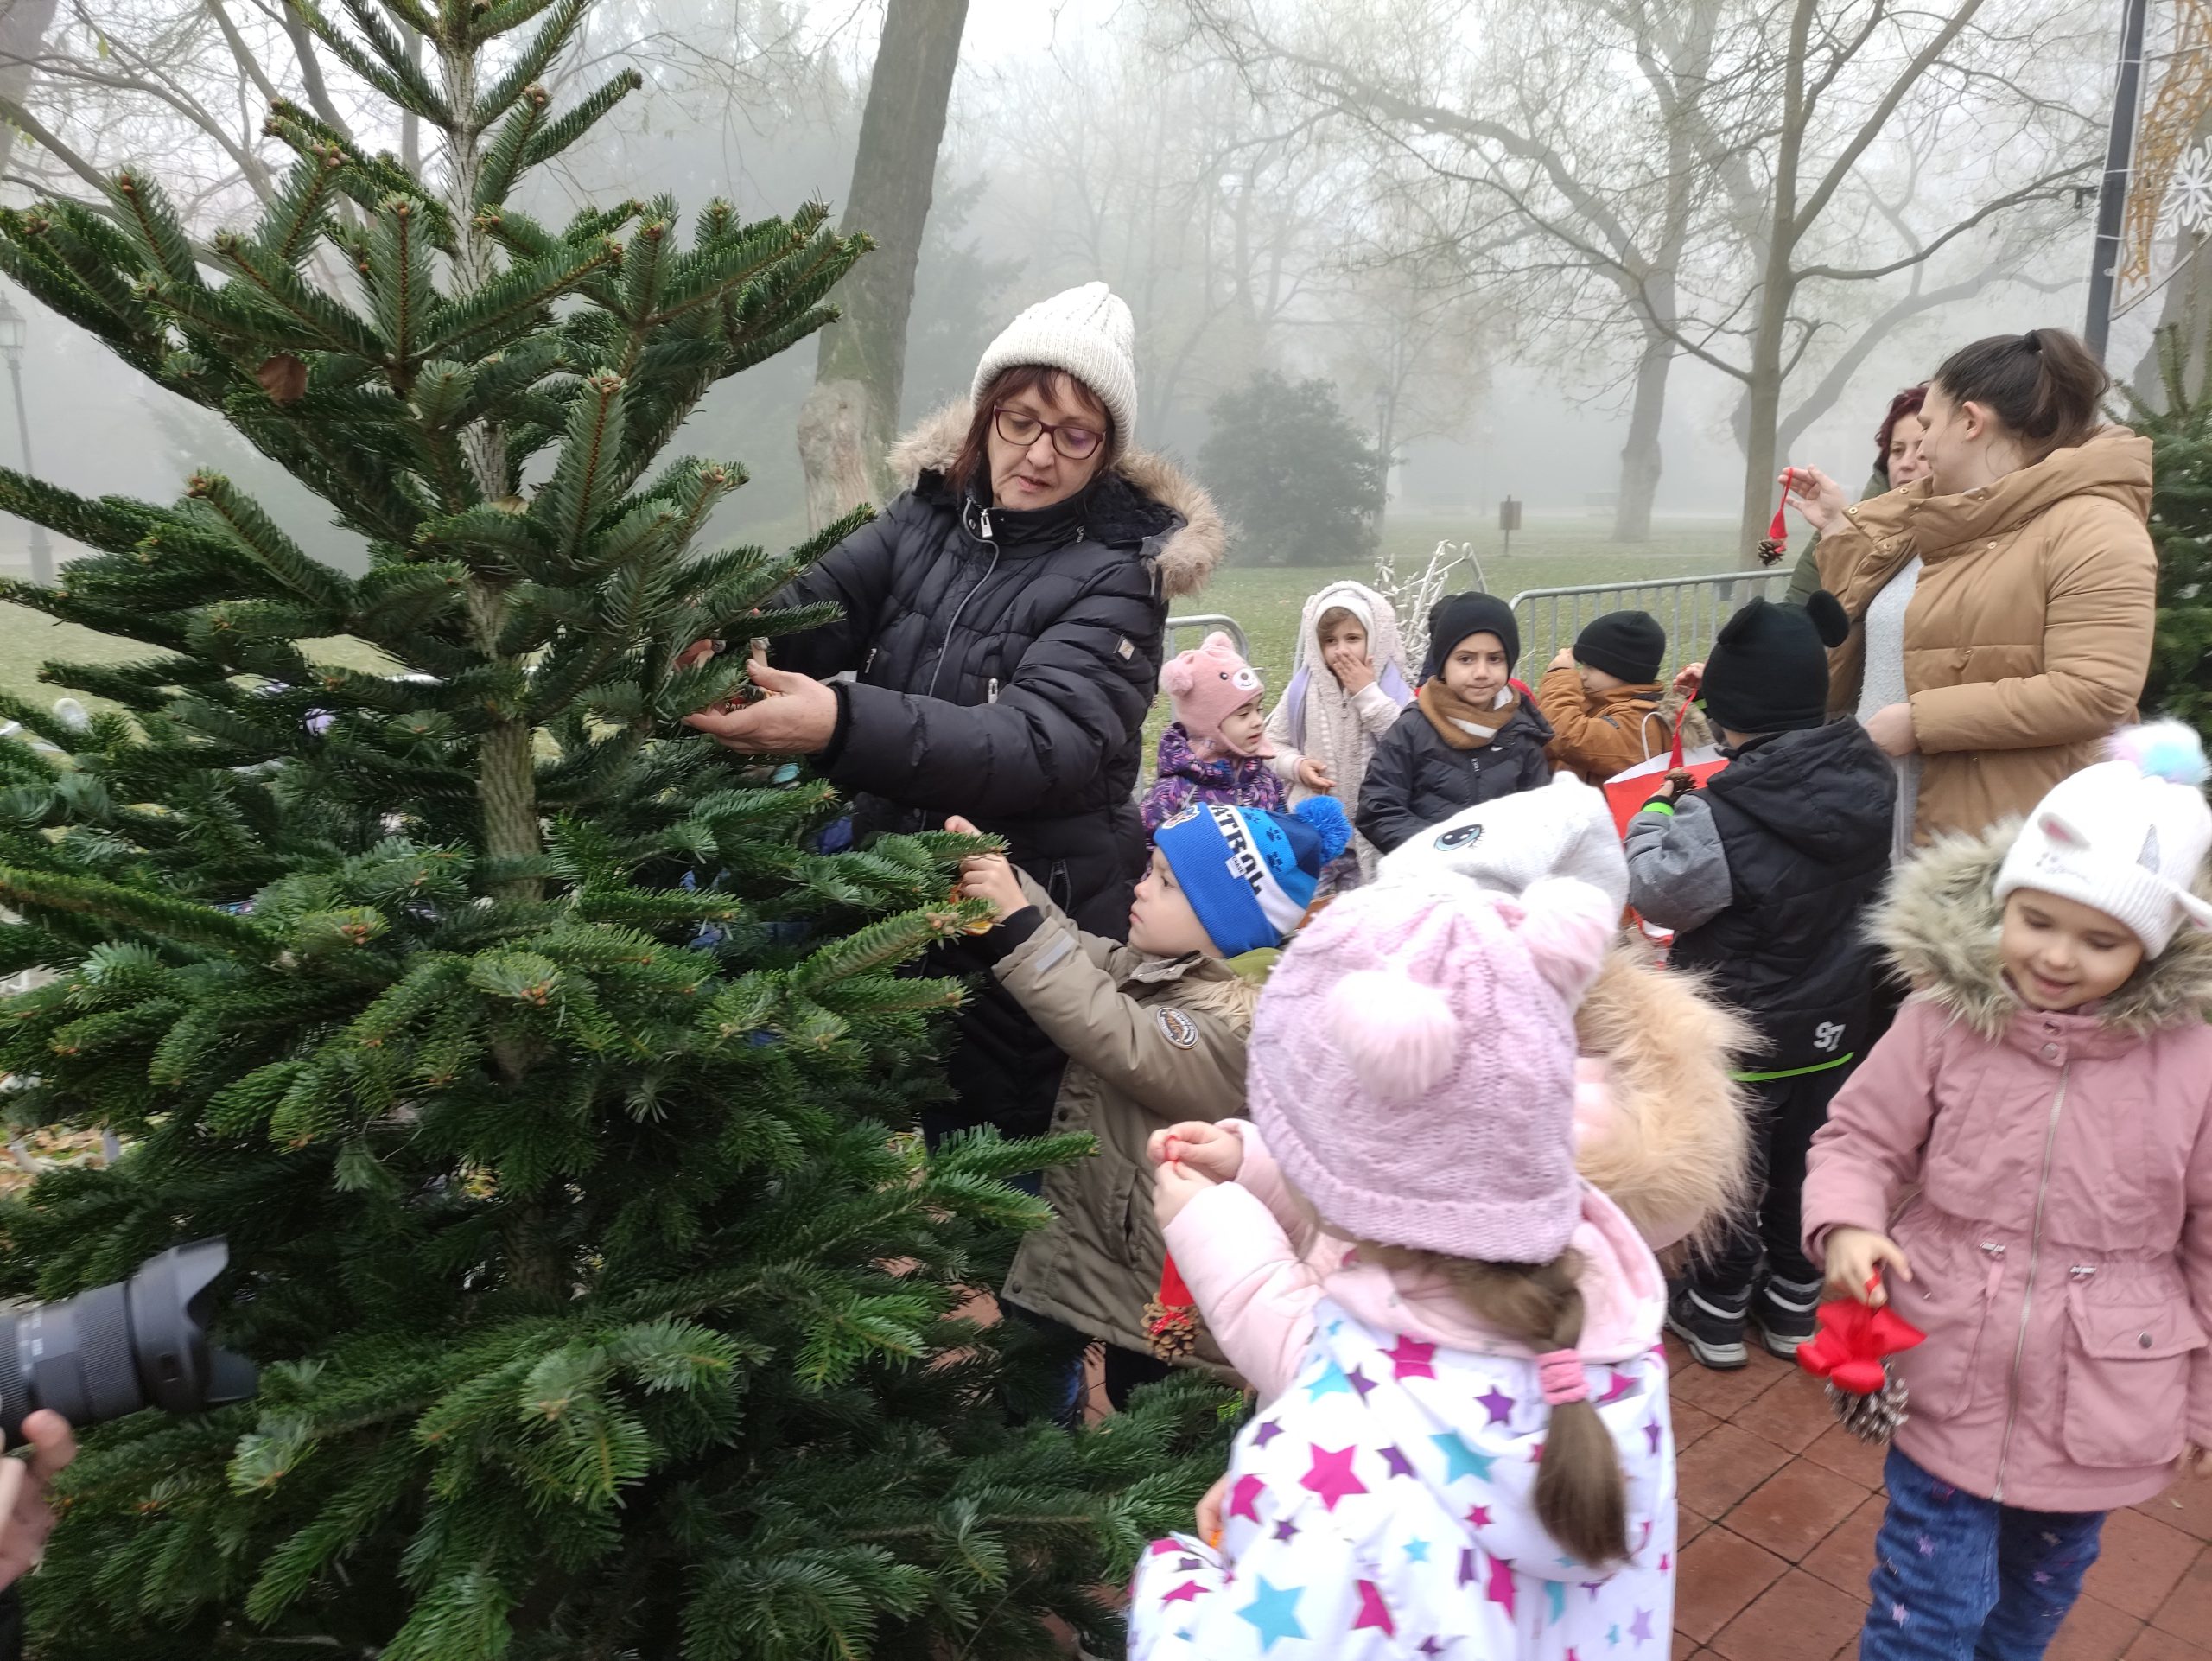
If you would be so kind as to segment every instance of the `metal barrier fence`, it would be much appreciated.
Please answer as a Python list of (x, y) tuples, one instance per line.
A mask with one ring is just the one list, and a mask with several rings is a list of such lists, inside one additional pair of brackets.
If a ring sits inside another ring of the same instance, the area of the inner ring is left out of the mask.
[(1726, 618), (1754, 595), (1778, 601), (1785, 591), (1792, 571), (1785, 565), (1766, 571), (1735, 571), (1714, 575), (1525, 589), (1515, 595), (1510, 602), (1520, 627), (1522, 648), (1518, 673), (1528, 682), (1541, 675), (1560, 648), (1571, 646), (1585, 624), (1608, 611), (1638, 608), (1652, 614), (1668, 632), (1668, 670), (1705, 659)]
[(1239, 657), (1249, 658), (1247, 638), (1240, 624), (1232, 617), (1224, 614), (1196, 614), (1179, 617), (1171, 616), (1167, 620), (1166, 655), (1172, 658), (1178, 653), (1177, 635), (1179, 631), (1198, 630), (1202, 633), (1217, 629), (1230, 633)]

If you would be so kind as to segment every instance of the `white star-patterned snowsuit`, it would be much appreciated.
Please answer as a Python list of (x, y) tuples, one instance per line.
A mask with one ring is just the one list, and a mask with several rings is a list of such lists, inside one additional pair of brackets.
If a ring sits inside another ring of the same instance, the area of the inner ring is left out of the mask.
[(1549, 1421), (1535, 1359), (1524, 1348), (1483, 1331), (1442, 1289), (1405, 1285), (1324, 1238), (1299, 1251), (1285, 1231), (1281, 1181), (1251, 1128), (1239, 1123), (1247, 1148), (1241, 1179), (1195, 1198), (1167, 1231), (1169, 1246), (1223, 1350), (1261, 1391), (1266, 1404), (1236, 1441), (1218, 1546), (1181, 1535), (1154, 1543), (1135, 1575), (1130, 1616), (1132, 1661), (1360, 1661), (1440, 1657), (1477, 1661), (1663, 1661), (1671, 1644), (1675, 1516), (1674, 1450), (1658, 1330), (1663, 1284), (1648, 1249), (1605, 1196), (1588, 1189), (1574, 1246), (1584, 1258), (1586, 1379), (1627, 1479), (1630, 1560), (1599, 1568), (1574, 1562), (1538, 1523), (1532, 1494)]

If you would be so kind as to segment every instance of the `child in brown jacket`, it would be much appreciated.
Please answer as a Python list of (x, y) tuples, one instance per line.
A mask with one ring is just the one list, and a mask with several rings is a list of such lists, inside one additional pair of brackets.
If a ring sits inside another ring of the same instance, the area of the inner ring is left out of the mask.
[[(1657, 620), (1643, 611), (1620, 611), (1599, 616), (1582, 630), (1573, 646), (1560, 651), (1535, 690), (1536, 703), (1556, 732), (1548, 752), (1554, 767), (1595, 786), (1671, 749), (1675, 710), (1660, 680), (1668, 638)], [(1693, 747), (1710, 741), (1701, 721), (1693, 714), (1695, 730), (1685, 733), (1686, 742)]]
[[(1222, 805), (1198, 805), (1156, 830), (1150, 871), (1136, 888), (1127, 945), (1077, 930), (1035, 883), (997, 855), (963, 861), (959, 893), (995, 902), (997, 923), (969, 947), (1068, 1059), (1053, 1111), (1052, 1131), (1089, 1130), (1100, 1143), (1095, 1156), (1046, 1171), (1043, 1192), (1057, 1219), (1024, 1239), (1003, 1290), (1007, 1302), (1104, 1343), (1107, 1394), (1118, 1408), (1132, 1389), (1166, 1371), (1149, 1351), (1144, 1308), (1160, 1286), (1166, 1251), (1151, 1206), (1151, 1162), (1145, 1151), (1154, 1131), (1183, 1121), (1225, 1119), (1243, 1112), (1246, 1046), (1258, 990), (1226, 961), (1278, 945), (1294, 931), (1313, 899), (1322, 869), (1349, 846), (1352, 829), (1333, 797), (1316, 796), (1291, 814)], [(1199, 1359), (1225, 1365), (1209, 1342), (1201, 1342)], [(951, 819), (948, 830), (972, 830), (965, 820)]]

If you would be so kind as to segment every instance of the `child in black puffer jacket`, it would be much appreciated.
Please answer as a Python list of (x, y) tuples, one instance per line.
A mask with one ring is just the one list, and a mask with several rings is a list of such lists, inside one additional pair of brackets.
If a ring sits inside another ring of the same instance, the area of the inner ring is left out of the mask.
[(1416, 699), (1377, 743), (1361, 787), (1356, 821), (1359, 831), (1386, 855), (1421, 830), (1478, 804), (1548, 783), (1554, 770), (1546, 753), (1555, 730), (1510, 676), (1521, 649), (1517, 624), (1507, 602), (1486, 593), (1468, 593), (1445, 597), (1430, 614), (1427, 653)]
[(1761, 1044), (1738, 1077), (1754, 1098), (1754, 1157), (1760, 1190), (1757, 1215), (1738, 1219), (1713, 1251), (1699, 1255), (1670, 1305), (1669, 1324), (1702, 1365), (1727, 1369), (1746, 1365), (1746, 1320), (1767, 1348), (1787, 1359), (1813, 1334), (1824, 1274), (1802, 1251), (1799, 1200), (1809, 1149), (1832, 1101), (1869, 1044), (1878, 954), (1860, 920), (1888, 876), (1897, 776), (1887, 758), (1854, 719), (1827, 720), (1828, 648), (1847, 633), (1848, 623), (1833, 596), (1817, 592), (1802, 609), (1753, 599), (1722, 627), (1702, 677), (1702, 699), (1730, 764), (1700, 789), (1672, 783), (1631, 819), (1626, 837), (1630, 902), (1648, 922), (1676, 931), (1669, 963), (1702, 976), (1710, 992), (1750, 1018)]

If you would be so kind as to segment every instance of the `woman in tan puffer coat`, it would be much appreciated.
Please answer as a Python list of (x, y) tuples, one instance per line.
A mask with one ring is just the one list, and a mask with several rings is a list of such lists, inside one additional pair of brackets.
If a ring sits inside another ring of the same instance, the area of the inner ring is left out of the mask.
[(2151, 443), (2123, 427), (2096, 425), (2107, 378), (2081, 342), (2062, 330), (2043, 329), (1980, 340), (1952, 355), (1933, 378), (1923, 410), (1928, 479), (1847, 509), (1826, 476), (1797, 468), (1792, 496), (1824, 532), (1819, 550), (1822, 583), (1842, 601), (1854, 627), (1831, 658), (1832, 710), (1856, 715), (1899, 767), (1899, 851), (1946, 831), (1974, 834), (2031, 807), (2055, 782), (2096, 759), (2102, 739), (2134, 718), (2152, 646), (2157, 563), (2146, 526), (2152, 477)]

